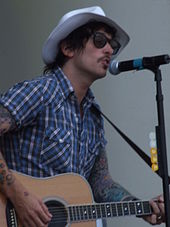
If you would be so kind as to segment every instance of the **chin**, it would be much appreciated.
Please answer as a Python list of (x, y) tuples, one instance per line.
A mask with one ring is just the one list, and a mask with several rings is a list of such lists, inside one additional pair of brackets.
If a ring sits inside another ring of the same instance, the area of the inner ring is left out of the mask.
[(91, 78), (93, 78), (93, 81), (104, 78), (105, 76), (106, 78), (107, 70), (105, 69), (99, 69), (101, 70), (97, 70), (90, 75), (94, 74), (93, 75)]
[(98, 74), (96, 79), (101, 79), (105, 77), (106, 77), (106, 73), (107, 72)]
[(99, 75), (101, 78), (105, 77), (107, 73), (107, 69), (103, 69), (102, 72), (99, 73)]

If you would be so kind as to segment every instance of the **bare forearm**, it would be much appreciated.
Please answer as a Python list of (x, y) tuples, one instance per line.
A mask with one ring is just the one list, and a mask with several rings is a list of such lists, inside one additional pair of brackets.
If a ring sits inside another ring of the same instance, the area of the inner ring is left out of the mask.
[(98, 202), (109, 202), (116, 201), (131, 200), (135, 198), (134, 196), (133, 196), (125, 189), (120, 185), (118, 183), (114, 182), (110, 175), (108, 170), (108, 166), (107, 159), (105, 151), (102, 151), (100, 155), (97, 159), (91, 175), (89, 180), (94, 194), (95, 200)]

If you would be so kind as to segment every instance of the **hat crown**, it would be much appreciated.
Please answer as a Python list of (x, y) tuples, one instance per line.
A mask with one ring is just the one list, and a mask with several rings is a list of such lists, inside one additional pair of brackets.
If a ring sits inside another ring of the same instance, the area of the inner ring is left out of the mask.
[(67, 13), (61, 18), (58, 24), (59, 25), (63, 23), (73, 16), (86, 13), (97, 14), (95, 15), (105, 16), (105, 14), (101, 7), (97, 6), (92, 6), (94, 7), (90, 7), (79, 9), (74, 10)]

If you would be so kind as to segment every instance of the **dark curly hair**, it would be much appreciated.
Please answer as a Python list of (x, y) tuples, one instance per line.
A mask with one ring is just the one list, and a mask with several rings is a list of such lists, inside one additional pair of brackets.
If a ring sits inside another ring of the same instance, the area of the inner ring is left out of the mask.
[(61, 40), (60, 44), (59, 45), (59, 50), (57, 55), (53, 63), (49, 64), (44, 67), (44, 74), (51, 72), (57, 68), (58, 66), (61, 67), (65, 64), (68, 59), (63, 53), (61, 50), (60, 45), (63, 41), (66, 43), (67, 47), (73, 50), (83, 50), (87, 41), (94, 32), (102, 28), (104, 28), (105, 32), (109, 33), (112, 37), (114, 37), (116, 32), (116, 29), (110, 27), (104, 23), (95, 21), (92, 21), (78, 28), (69, 34), (65, 39)]

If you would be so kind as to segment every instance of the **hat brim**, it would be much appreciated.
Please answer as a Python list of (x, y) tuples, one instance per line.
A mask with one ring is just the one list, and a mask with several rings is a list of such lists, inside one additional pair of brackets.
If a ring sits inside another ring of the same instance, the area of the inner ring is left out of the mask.
[(118, 25), (112, 20), (104, 16), (99, 15), (91, 13), (80, 13), (82, 14), (75, 15), (69, 18), (70, 19), (65, 21), (61, 24), (60, 24), (53, 30), (43, 46), (42, 53), (42, 57), (45, 64), (50, 64), (54, 62), (56, 57), (58, 53), (58, 48), (60, 41), (67, 37), (70, 33), (79, 27), (89, 22), (94, 20), (100, 22), (102, 22), (116, 29), (116, 38), (119, 42), (120, 44), (120, 48), (116, 55), (114, 55), (114, 58), (117, 57), (127, 44), (128, 43), (130, 39), (127, 33)]

